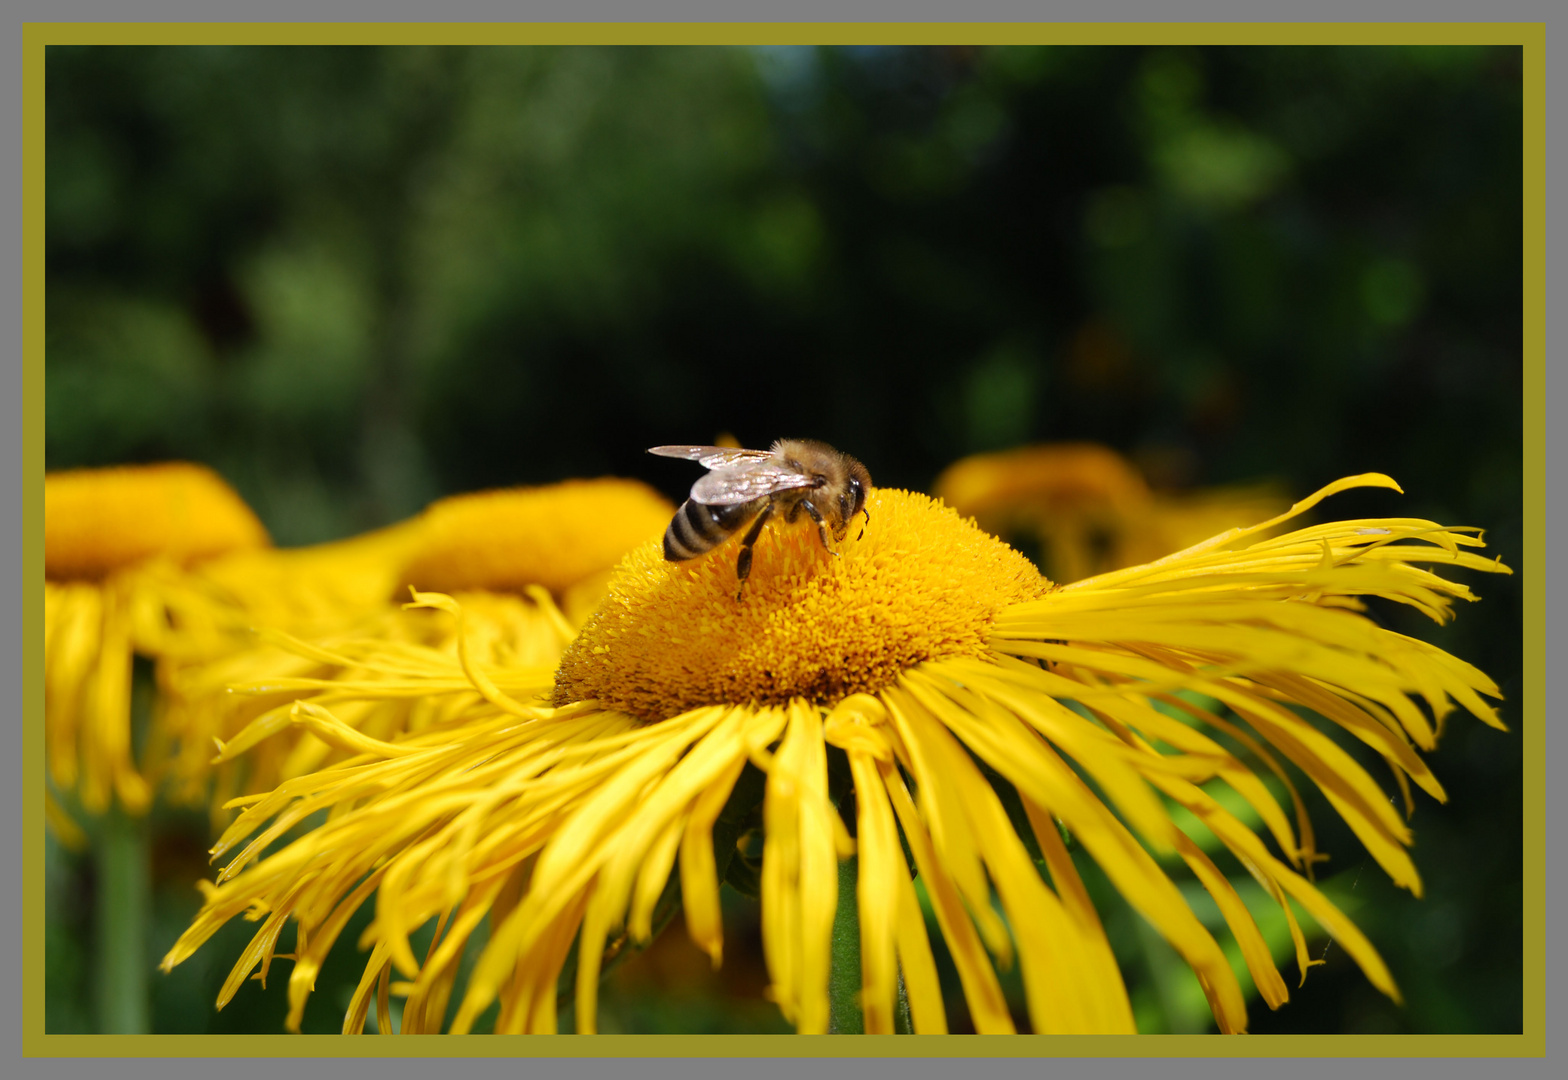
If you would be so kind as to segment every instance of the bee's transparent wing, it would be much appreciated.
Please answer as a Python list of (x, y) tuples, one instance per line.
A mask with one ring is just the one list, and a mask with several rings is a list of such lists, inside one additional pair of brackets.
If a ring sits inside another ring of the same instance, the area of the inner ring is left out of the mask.
[(694, 445), (665, 445), (650, 448), (648, 452), (656, 455), (697, 461), (709, 470), (725, 468), (743, 462), (767, 460), (772, 457), (771, 451), (764, 451), (714, 446)]
[(735, 505), (785, 490), (813, 486), (815, 479), (766, 459), (749, 461), (733, 467), (718, 469), (709, 473), (698, 480), (691, 490), (691, 499), (704, 505), (717, 506)]

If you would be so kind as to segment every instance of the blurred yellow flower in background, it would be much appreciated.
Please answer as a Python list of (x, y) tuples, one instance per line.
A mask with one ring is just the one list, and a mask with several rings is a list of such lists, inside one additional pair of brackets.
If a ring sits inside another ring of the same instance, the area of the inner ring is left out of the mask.
[[(216, 764), (213, 811), (235, 796), (273, 789), (282, 780), (328, 766), (346, 755), (340, 747), (300, 724), (292, 703), (305, 698), (333, 708), (338, 720), (378, 740), (448, 721), (479, 697), (457, 665), (458, 642), (451, 617), (404, 605), (410, 586), (448, 591), (462, 597), (468, 633), (464, 643), (478, 661), (510, 671), (509, 691), (529, 698), (548, 691), (555, 666), (578, 621), (599, 601), (610, 568), (633, 546), (660, 534), (674, 507), (650, 488), (633, 480), (599, 479), (460, 495), (438, 501), (410, 521), (360, 537), (301, 549), (234, 555), (204, 566), (185, 585), (229, 598), (228, 617), (244, 621), (246, 638), (220, 654), (170, 660), (160, 667), (162, 713), (155, 729), (169, 744), (175, 799), (201, 802)], [(410, 691), (386, 696), (386, 679), (409, 679)], [(450, 674), (443, 688), (429, 681)]]
[[(256, 516), (214, 472), (196, 465), (171, 464), (50, 474), (45, 483), (45, 744), (53, 790), (46, 791), (45, 816), (54, 837), (77, 852), (93, 848), (98, 880), (95, 980), (103, 1029), (131, 1033), (146, 1029), (145, 940), (152, 860), (145, 815), (160, 797), (171, 804), (207, 805), (217, 830), (233, 816), (223, 804), (346, 757), (357, 738), (374, 740), (462, 718), (469, 702), (483, 700), (459, 668), (450, 617), (402, 608), (408, 581), (426, 579), (460, 591), (467, 606), (467, 645), (487, 662), (508, 668), (502, 681), (509, 692), (533, 697), (549, 691), (554, 667), (573, 630), (556, 601), (582, 616), (602, 593), (607, 570), (633, 545), (660, 533), (674, 507), (643, 484), (614, 480), (583, 481), (444, 499), (409, 521), (347, 540), (287, 550), (273, 549)], [(394, 700), (355, 697), (368, 672), (378, 679), (405, 677), (415, 687)], [(354, 724), (346, 737), (312, 724), (317, 700)], [(132, 676), (137, 656), (152, 661), (152, 680)], [(78, 805), (96, 820), (88, 830), (71, 815)]]
[[(357, 537), (294, 549), (274, 549), (255, 515), (216, 474), (202, 466), (178, 463), (54, 473), (46, 477), (45, 596), (46, 740), (52, 780), (91, 813), (103, 813), (113, 796), (128, 812), (144, 813), (160, 785), (176, 804), (220, 803), (322, 765), (332, 749), (311, 735), (273, 741), (236, 769), (237, 746), (224, 753), (223, 743), (251, 725), (248, 747), (261, 740), (254, 719), (301, 696), (302, 682), (336, 690), (333, 701), (348, 702), (357, 667), (422, 650), (456, 656), (450, 618), (402, 609), (410, 583), (462, 594), (474, 647), (486, 660), (534, 668), (542, 692), (574, 628), (558, 605), (581, 621), (602, 596), (609, 570), (631, 547), (661, 532), (674, 507), (650, 488), (634, 481), (603, 479), (478, 493), (439, 500), (413, 519)], [(131, 659), (137, 654), (156, 661), (157, 690), (140, 755), (133, 754)], [(384, 738), (421, 723), (408, 709), (360, 709), (344, 704), (344, 715)], [(51, 795), (50, 816), (58, 834), (75, 838), (69, 818)], [(231, 686), (264, 684), (256, 694), (235, 695)]]
[(1090, 442), (1037, 445), (965, 458), (942, 471), (932, 492), (963, 515), (974, 517), (983, 529), (1028, 549), (1038, 545), (1042, 570), (1063, 584), (1152, 560), (1236, 526), (1274, 516), (1286, 508), (1287, 500), (1269, 485), (1218, 488), (1182, 493), (1155, 491), (1132, 464), (1110, 449)]
[(578, 623), (599, 604), (609, 572), (626, 553), (664, 529), (675, 507), (647, 485), (627, 479), (572, 480), (540, 487), (508, 489), (461, 495), (437, 501), (425, 512), (423, 541), (402, 572), (408, 583), (420, 589), (450, 593), (477, 590), (499, 593), (537, 587), (547, 590)]
[[(153, 790), (132, 758), (132, 655), (158, 655), (182, 629), (172, 595), (159, 584), (199, 561), (233, 551), (263, 549), (270, 543), (263, 526), (241, 499), (213, 471), (190, 463), (60, 471), (45, 478), (45, 741), (51, 779), (59, 790), (74, 793), (88, 813), (101, 814), (114, 802), (133, 814), (148, 808)], [(195, 649), (211, 643), (205, 639), (189, 643)]]
[[(945, 1032), (948, 1022), (914, 875), (928, 896), (978, 1032), (1014, 1031), (997, 973), (1019, 965), (1035, 1032), (1131, 1032), (1133, 1010), (1099, 918), (1061, 828), (1195, 971), (1221, 1031), (1247, 1029), (1241, 980), (1166, 869), (1184, 864), (1220, 908), (1258, 993), (1274, 1008), (1289, 995), (1250, 909), (1206, 848), (1234, 859), (1286, 913), (1303, 975), (1309, 963), (1292, 902), (1325, 927), (1386, 995), (1398, 990), (1374, 948), (1308, 879), (1319, 854), (1286, 762), (1313, 783), (1397, 884), (1419, 891), (1406, 824), (1362, 765), (1301, 712), (1312, 711), (1386, 760), (1408, 800), (1408, 780), (1441, 800), (1443, 791), (1420, 757), (1456, 704), (1494, 727), (1496, 687), (1482, 672), (1425, 643), (1381, 628), (1363, 613), (1362, 595), (1408, 604), (1441, 622), (1470, 591), (1423, 566), (1509, 572), (1472, 552), (1476, 531), (1407, 518), (1336, 522), (1265, 540), (1266, 532), (1346, 486), (1396, 486), (1375, 473), (1338, 482), (1263, 524), (1229, 531), (1155, 562), (1057, 588), (1004, 544), (925, 496), (878, 489), (865, 532), (828, 557), (812, 529), (769, 528), (759, 542), (744, 604), (734, 598), (734, 562), (722, 553), (681, 565), (663, 561), (656, 536), (632, 551), (610, 580), (607, 598), (562, 656), (551, 708), (512, 691), (465, 646), (442, 673), (365, 668), (356, 694), (386, 700), (452, 692), (460, 668), (471, 696), (453, 721), (383, 738), (367, 735), (318, 699), (289, 706), (291, 721), (352, 756), (252, 798), (213, 851), (230, 857), (195, 921), (163, 960), (172, 969), (236, 914), (262, 922), (220, 994), (220, 1008), (255, 970), (291, 957), (289, 1027), (297, 1029), (318, 970), (350, 917), (374, 895), (374, 917), (358, 943), (371, 951), (343, 1028), (360, 1032), (374, 1002), (379, 1030), (392, 1030), (395, 993), (403, 1032), (472, 1030), (496, 1007), (494, 1031), (555, 1031), (559, 982), (575, 946), (575, 1030), (594, 1031), (599, 968), (656, 930), (677, 882), (690, 938), (720, 963), (719, 881), (761, 841), (760, 892), (770, 996), (799, 1032), (829, 1031), (834, 914), (852, 899), (859, 921), (858, 1005), (869, 1033), (899, 1028), (901, 985), (915, 1032)], [(269, 853), (272, 842), (323, 809), (327, 820)], [(417, 603), (467, 615), (466, 603), (422, 593)], [(853, 896), (840, 896), (841, 871), (854, 854)], [(1240, 800), (1274, 845), (1228, 809)], [(293, 954), (276, 951), (288, 922), (297, 925)], [(423, 959), (410, 934), (434, 922)], [(750, 764), (764, 780), (759, 791), (742, 782)], [(478, 957), (459, 986), (470, 944)]]

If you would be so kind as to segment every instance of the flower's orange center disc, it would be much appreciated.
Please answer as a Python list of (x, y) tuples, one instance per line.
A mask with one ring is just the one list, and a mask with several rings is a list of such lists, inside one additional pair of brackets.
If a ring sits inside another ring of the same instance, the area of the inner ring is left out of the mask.
[(608, 597), (566, 652), (557, 676), (556, 704), (596, 698), (602, 706), (657, 720), (705, 704), (780, 703), (799, 696), (828, 705), (857, 692), (873, 692), (891, 683), (901, 671), (925, 660), (956, 655), (983, 655), (992, 619), (1004, 606), (1044, 595), (1052, 587), (1025, 557), (926, 495), (877, 489), (868, 502), (870, 521), (856, 518), (835, 557), (824, 550), (814, 524), (769, 523), (757, 543), (751, 573), (737, 602), (738, 535), (700, 558), (678, 563), (666, 562), (657, 539), (632, 551), (610, 582)]

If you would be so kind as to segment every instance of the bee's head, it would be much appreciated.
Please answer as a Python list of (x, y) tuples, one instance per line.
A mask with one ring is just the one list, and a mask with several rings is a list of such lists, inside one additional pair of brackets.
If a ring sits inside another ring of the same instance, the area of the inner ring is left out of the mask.
[(866, 512), (869, 521), (869, 512), (865, 510), (865, 503), (871, 487), (871, 480), (868, 470), (857, 460), (845, 454), (848, 476), (844, 491), (840, 494), (839, 503), (840, 519), (846, 528), (849, 521), (858, 513)]

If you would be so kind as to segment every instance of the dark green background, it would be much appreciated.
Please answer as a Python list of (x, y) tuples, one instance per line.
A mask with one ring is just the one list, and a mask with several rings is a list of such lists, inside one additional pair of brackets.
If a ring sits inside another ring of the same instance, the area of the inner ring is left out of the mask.
[[(1487, 527), (1490, 549), (1517, 568), (1521, 553), (1521, 57), (1518, 48), (91, 48), (50, 48), (47, 59), (47, 459), (49, 468), (182, 458), (211, 463), (235, 484), (282, 544), (318, 541), (390, 522), (452, 491), (609, 473), (641, 477), (679, 498), (691, 469), (642, 454), (654, 443), (819, 436), (858, 455), (881, 485), (922, 488), (959, 456), (1036, 441), (1091, 438), (1126, 452), (1167, 488), (1274, 477), (1299, 496), (1341, 475), (1383, 470), (1408, 492), (1341, 495), (1328, 513), (1409, 515)], [(1389, 1005), (1335, 951), (1279, 1014), (1254, 1005), (1254, 1031), (1514, 1032), (1521, 1028), (1520, 741), (1457, 715), (1432, 763), (1452, 801), (1421, 799), (1413, 822), (1427, 899), (1399, 895), (1324, 808), (1313, 816), (1368, 930), (1407, 993), (1407, 1008)], [(1518, 726), (1521, 580), (1485, 577), (1455, 625), (1438, 631), (1393, 611), (1379, 615), (1478, 664), (1501, 683)], [(48, 1028), (87, 1031), (88, 867), (51, 849)], [(732, 1012), (713, 980), (640, 997), (637, 964), (606, 996), (608, 1027), (713, 1029), (771, 1023), (772, 1007)], [(238, 944), (156, 985), (154, 1021), (161, 1030), (276, 1030), (283, 976), (260, 1006), (211, 1015), (205, 1004)], [(205, 839), (199, 822), (168, 818), (158, 848), (160, 950), (188, 916)], [(326, 974), (311, 1019), (333, 1028), (335, 983)], [(1128, 971), (1136, 994), (1160, 983), (1158, 958)], [(1107, 915), (1121, 949), (1142, 940), (1133, 921)], [(735, 897), (738, 937), (755, 913)]]

